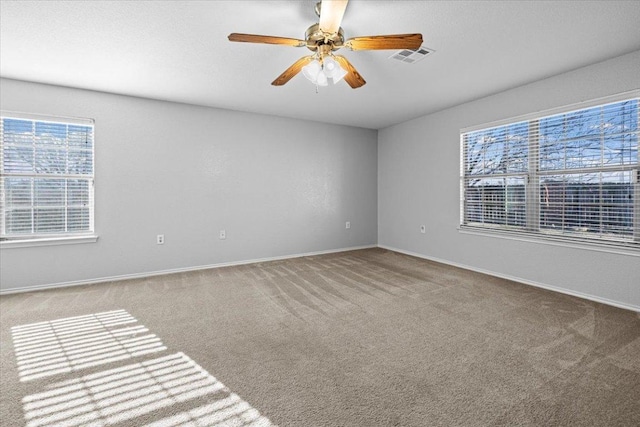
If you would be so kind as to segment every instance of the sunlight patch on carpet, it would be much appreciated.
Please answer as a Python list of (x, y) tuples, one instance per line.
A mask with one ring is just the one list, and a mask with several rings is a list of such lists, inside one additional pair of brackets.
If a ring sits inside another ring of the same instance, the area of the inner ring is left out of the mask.
[[(146, 425), (156, 427), (193, 426), (205, 426), (272, 427), (272, 423), (258, 411), (181, 352), (48, 385), (44, 391), (23, 398), (26, 427), (64, 426), (68, 427), (87, 426), (103, 427), (125, 422), (175, 405), (198, 399), (208, 403), (192, 409), (174, 414)], [(139, 421), (130, 425), (142, 425)]]
[(137, 325), (137, 320), (123, 309), (106, 312), (17, 326), (12, 328), (12, 335), (20, 379), (22, 381), (29, 381), (58, 374), (74, 372), (86, 368), (166, 350), (159, 338), (142, 325)]

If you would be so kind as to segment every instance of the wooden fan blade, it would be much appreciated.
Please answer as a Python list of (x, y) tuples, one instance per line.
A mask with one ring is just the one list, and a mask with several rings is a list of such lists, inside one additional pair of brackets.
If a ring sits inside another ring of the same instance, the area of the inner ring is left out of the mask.
[(320, 8), (320, 12), (319, 29), (324, 32), (330, 34), (337, 33), (340, 28), (344, 13), (347, 6), (348, 0), (322, 0)]
[(335, 60), (339, 63), (342, 68), (348, 72), (343, 79), (354, 89), (359, 88), (367, 83), (353, 66), (345, 57), (338, 55), (334, 55)]
[(260, 43), (267, 44), (286, 45), (290, 46), (299, 47), (306, 46), (306, 42), (302, 40), (280, 37), (260, 35), (248, 34), (237, 33), (233, 33), (228, 36), (229, 41), (235, 42), (239, 42)]
[(313, 60), (313, 55), (303, 57), (298, 60), (270, 84), (276, 86), (280, 86), (285, 84), (296, 75), (300, 72), (303, 67)]
[(345, 42), (344, 46), (352, 50), (373, 50), (396, 49), (405, 49), (416, 50), (423, 44), (422, 34), (408, 34), (386, 35), (351, 38)]

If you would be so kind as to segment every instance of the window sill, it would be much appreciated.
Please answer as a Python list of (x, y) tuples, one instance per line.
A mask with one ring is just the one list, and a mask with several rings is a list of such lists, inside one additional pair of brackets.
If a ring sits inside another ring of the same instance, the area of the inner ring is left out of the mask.
[(49, 246), (66, 245), (74, 244), (95, 243), (98, 239), (98, 235), (82, 235), (84, 236), (60, 237), (43, 238), (16, 240), (6, 240), (0, 242), (0, 249), (20, 248), (27, 247)]
[(640, 248), (637, 248), (622, 244), (617, 246), (615, 243), (606, 243), (578, 241), (573, 239), (542, 235), (537, 235), (499, 230), (483, 229), (472, 227), (458, 226), (458, 231), (463, 234), (467, 234), (520, 241), (579, 249), (611, 253), (631, 256), (640, 257)]

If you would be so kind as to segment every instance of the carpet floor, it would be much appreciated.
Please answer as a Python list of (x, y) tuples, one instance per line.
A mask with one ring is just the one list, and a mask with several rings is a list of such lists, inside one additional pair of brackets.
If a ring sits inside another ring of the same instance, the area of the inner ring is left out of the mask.
[(12, 295), (0, 296), (0, 424), (8, 426), (320, 426), (640, 426), (640, 314), (380, 249), (356, 251)]

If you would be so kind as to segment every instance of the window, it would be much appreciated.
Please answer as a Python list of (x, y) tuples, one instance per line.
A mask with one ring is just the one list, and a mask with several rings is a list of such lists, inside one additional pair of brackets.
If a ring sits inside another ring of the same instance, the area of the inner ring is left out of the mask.
[(636, 97), (546, 116), (538, 115), (514, 122), (462, 132), (461, 191), (461, 229), (489, 230), (534, 235), (544, 238), (581, 241), (640, 248), (640, 196), (638, 144), (639, 130), (639, 99)]
[(1, 226), (0, 239), (4, 241), (92, 235), (94, 228), (94, 130), (92, 121), (79, 119), (42, 118), (28, 115), (2, 112), (0, 127), (0, 172)]

